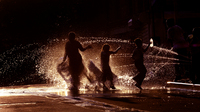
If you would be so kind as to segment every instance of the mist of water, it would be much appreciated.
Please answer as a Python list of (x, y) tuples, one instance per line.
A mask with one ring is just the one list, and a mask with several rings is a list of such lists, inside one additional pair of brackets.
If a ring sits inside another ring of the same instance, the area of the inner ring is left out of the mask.
[[(63, 39), (56, 38), (49, 41), (47, 45), (38, 45), (40, 46), (31, 50), (29, 48), (34, 45), (30, 45), (18, 47), (11, 49), (0, 55), (2, 64), (1, 71), (2, 75), (9, 74), (10, 68), (15, 68), (19, 69), (24, 63), (26, 59), (30, 61), (31, 60), (35, 62), (34, 67), (32, 67), (36, 72), (31, 75), (44, 75), (43, 79), (44, 78), (48, 80), (48, 83), (67, 88), (70, 86), (70, 77), (65, 74), (67, 80), (63, 80), (63, 79), (60, 75), (57, 70), (57, 66), (61, 63), (64, 54), (65, 44), (67, 40)], [(122, 49), (116, 54), (110, 56), (110, 65), (113, 72), (117, 77), (115, 80), (115, 84), (117, 88), (126, 89), (133, 88), (134, 81), (132, 79), (137, 73), (133, 60), (131, 59), (132, 53), (134, 49), (134, 45), (127, 40), (113, 38), (101, 37), (81, 37), (77, 39), (79, 40), (83, 46), (92, 45), (93, 48), (81, 53), (88, 75), (89, 73), (92, 77), (96, 77), (94, 73), (93, 75), (90, 70), (87, 68), (91, 60), (97, 68), (100, 68), (100, 56), (101, 48), (103, 44), (107, 43), (111, 46), (111, 50), (115, 50), (120, 45)], [(162, 87), (168, 80), (172, 80), (175, 76), (174, 67), (175, 64), (179, 64), (179, 60), (173, 57), (178, 54), (173, 51), (163, 48), (154, 46), (149, 48), (149, 50), (145, 53), (144, 58), (144, 63), (147, 69), (147, 73), (146, 77), (144, 81), (144, 86), (149, 87), (146, 85)], [(85, 88), (89, 86), (95, 87), (96, 83), (90, 84), (86, 78), (81, 79), (81, 88)], [(17, 52), (22, 49), (24, 49), (22, 53), (18, 53), (14, 56), (14, 52)], [(144, 48), (148, 44), (143, 44)], [(24, 64), (28, 64), (27, 62)]]
[[(91, 74), (91, 73), (89, 69), (87, 69), (89, 62), (92, 61), (98, 69), (99, 67), (100, 69), (100, 56), (101, 48), (103, 44), (107, 43), (111, 46), (111, 50), (114, 50), (119, 46), (123, 47), (122, 48), (117, 54), (113, 55), (111, 55), (110, 60), (110, 65), (113, 72), (117, 77), (115, 81), (116, 86), (120, 88), (133, 88), (134, 81), (132, 79), (137, 73), (133, 60), (131, 59), (132, 53), (134, 49), (134, 45), (127, 40), (113, 38), (101, 37), (81, 37), (77, 39), (80, 41), (83, 46), (91, 45), (94, 47), (93, 48), (84, 52), (81, 52), (84, 62), (86, 68), (89, 74)], [(157, 86), (162, 87), (169, 80), (173, 80), (174, 76), (175, 76), (174, 67), (175, 64), (179, 64), (178, 59), (174, 58), (174, 55), (177, 55), (177, 53), (173, 51), (155, 46), (150, 48), (149, 49), (145, 54), (144, 59), (144, 63), (147, 69), (147, 73), (146, 77), (144, 81), (144, 86), (146, 82), (146, 85)], [(60, 86), (70, 87), (69, 86), (70, 83), (70, 79), (71, 78), (67, 77), (68, 81), (66, 86), (66, 83), (58, 73), (56, 69), (56, 66), (60, 63), (61, 63), (63, 55), (64, 55), (64, 47), (66, 40), (62, 40), (56, 39), (58, 40), (54, 40), (52, 45), (45, 46), (47, 47), (46, 54), (42, 57), (40, 65), (39, 64), (40, 68), (39, 72), (45, 73), (47, 77), (51, 78), (51, 82)], [(85, 78), (81, 80), (82, 84), (82, 88), (84, 88), (89, 85), (87, 79)], [(143, 46), (145, 47), (148, 45), (144, 44)]]

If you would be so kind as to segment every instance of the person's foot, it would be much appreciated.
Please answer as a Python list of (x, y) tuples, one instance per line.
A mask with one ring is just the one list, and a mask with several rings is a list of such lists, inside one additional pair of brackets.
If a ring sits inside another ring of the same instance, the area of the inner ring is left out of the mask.
[(109, 88), (116, 89), (114, 85), (113, 86), (109, 86), (111, 87)]
[(141, 86), (137, 83), (134, 85), (141, 90), (142, 90)]

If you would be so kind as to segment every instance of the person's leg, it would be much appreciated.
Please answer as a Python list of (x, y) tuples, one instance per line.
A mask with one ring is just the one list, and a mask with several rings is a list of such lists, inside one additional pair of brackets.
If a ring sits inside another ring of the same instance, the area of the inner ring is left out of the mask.
[(79, 76), (76, 75), (78, 74), (75, 74), (71, 73), (72, 81), (71, 79), (72, 88), (70, 89), (74, 90), (78, 90), (80, 83)]
[[(196, 65), (195, 64), (197, 63), (192, 63), (192, 69), (190, 73), (191, 73), (190, 76), (190, 80), (193, 82), (191, 83), (196, 83), (196, 72), (197, 74), (196, 69)], [(193, 61), (193, 60), (192, 59), (192, 61)]]
[(72, 79), (71, 83), (72, 85), (72, 89), (77, 89), (78, 91), (80, 84), (80, 77), (84, 69), (84, 68), (83, 64), (75, 64), (72, 66), (70, 66), (70, 72)]
[(104, 89), (108, 89), (105, 84), (106, 80), (107, 80), (105, 71), (103, 69), (102, 73), (103, 71), (102, 76), (102, 77), (101, 81), (103, 85), (103, 89), (106, 90)]
[(138, 74), (139, 76), (138, 82), (137, 83), (141, 86), (144, 79), (146, 75), (146, 69), (143, 70), (145, 71), (142, 71)]
[(187, 53), (187, 49), (185, 48), (180, 48), (175, 50), (175, 51), (179, 54), (174, 57), (179, 60), (178, 63), (180, 64), (175, 64), (175, 71), (176, 77), (174, 81), (178, 81), (187, 76), (186, 75), (185, 72), (186, 74), (186, 68), (185, 70), (186, 66), (186, 63), (182, 61), (187, 60), (187, 58), (184, 58), (188, 56)]
[(145, 66), (141, 64), (140, 66), (136, 66), (139, 72), (139, 74), (132, 79), (136, 81), (136, 82), (135, 86), (139, 88), (140, 89), (142, 89), (141, 86), (144, 79), (146, 75), (147, 70), (146, 70)]
[(107, 71), (107, 80), (110, 81), (110, 88), (115, 89), (116, 89), (114, 85), (113, 79), (113, 75), (114, 75), (111, 70), (110, 67)]
[(113, 76), (111, 76), (110, 81), (111, 85), (110, 83), (110, 88), (115, 89), (117, 88), (114, 86), (113, 80)]

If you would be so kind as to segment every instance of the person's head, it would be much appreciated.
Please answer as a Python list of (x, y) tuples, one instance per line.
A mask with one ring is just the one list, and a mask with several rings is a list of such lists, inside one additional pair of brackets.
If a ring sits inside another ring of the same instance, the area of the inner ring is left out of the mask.
[(69, 41), (73, 41), (75, 38), (75, 33), (71, 32), (68, 34), (69, 40)]
[(193, 32), (192, 30), (193, 34), (193, 37), (198, 38), (200, 39), (200, 27), (197, 27), (193, 28)]
[(168, 28), (174, 26), (175, 25), (174, 20), (175, 19), (167, 19), (166, 22)]
[(138, 38), (137, 37), (134, 41), (135, 45), (138, 47), (142, 47), (142, 39)]
[(103, 49), (102, 50), (106, 52), (109, 51), (110, 47), (108, 44), (104, 44), (103, 47)]

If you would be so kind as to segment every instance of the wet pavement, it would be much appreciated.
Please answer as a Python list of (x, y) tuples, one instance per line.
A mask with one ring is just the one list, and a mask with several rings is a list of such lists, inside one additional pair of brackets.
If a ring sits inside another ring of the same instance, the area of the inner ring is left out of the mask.
[(83, 89), (79, 91), (79, 95), (75, 96), (67, 89), (50, 85), (28, 85), (24, 86), (2, 87), (0, 90), (0, 112), (30, 112), (34, 111), (41, 112), (101, 112), (120, 112), (118, 111), (127, 112), (186, 112), (200, 112), (200, 93), (199, 89), (194, 88), (199, 85), (190, 85), (194, 87), (192, 89), (188, 87), (184, 89), (181, 84), (177, 85), (172, 83), (161, 89), (145, 89), (141, 91), (136, 88), (132, 89), (120, 90), (100, 91), (86, 90)]

